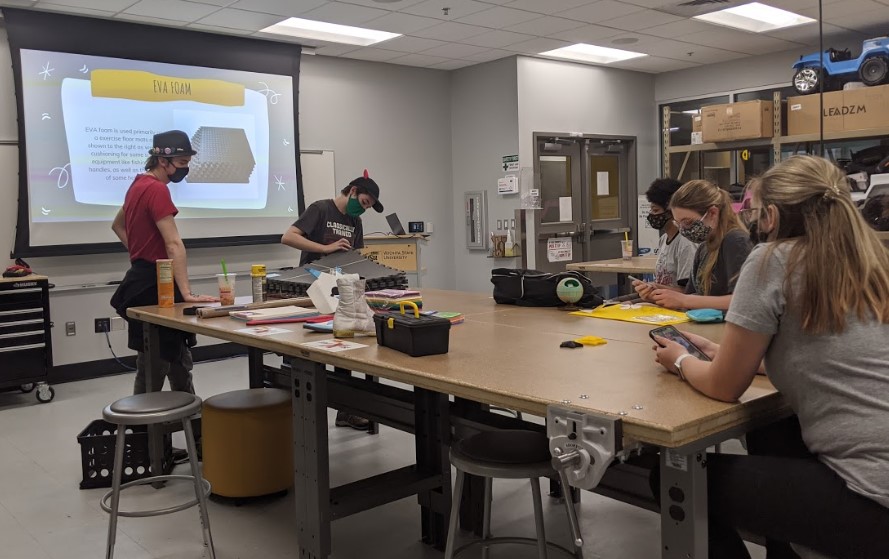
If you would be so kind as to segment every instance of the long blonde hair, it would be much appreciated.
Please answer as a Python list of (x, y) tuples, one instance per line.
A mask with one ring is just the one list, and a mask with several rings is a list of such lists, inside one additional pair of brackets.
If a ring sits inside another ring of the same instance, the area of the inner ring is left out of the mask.
[(728, 193), (709, 181), (703, 180), (693, 180), (686, 183), (675, 192), (670, 200), (670, 208), (684, 208), (704, 215), (711, 207), (716, 206), (719, 211), (718, 221), (706, 243), (708, 251), (706, 259), (700, 267), (696, 279), (696, 283), (699, 287), (702, 295), (709, 295), (712, 281), (712, 273), (718, 258), (722, 242), (728, 232), (737, 229), (742, 231), (746, 230), (731, 206), (731, 198)]
[[(852, 201), (846, 178), (842, 171), (826, 159), (810, 156), (793, 156), (766, 171), (754, 191), (762, 205), (761, 216), (771, 204), (778, 212), (773, 250), (779, 245), (792, 241), (784, 283), (788, 301), (793, 301), (801, 313), (803, 331), (810, 334), (839, 333), (845, 329), (847, 313), (853, 311), (861, 321), (871, 317), (882, 323), (889, 323), (889, 252), (863, 218)], [(799, 269), (803, 279), (799, 293), (793, 293), (790, 278)]]

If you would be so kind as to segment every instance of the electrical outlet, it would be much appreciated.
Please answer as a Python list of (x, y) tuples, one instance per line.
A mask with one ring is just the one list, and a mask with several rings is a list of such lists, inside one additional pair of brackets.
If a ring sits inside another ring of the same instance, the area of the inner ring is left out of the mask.
[(110, 331), (110, 318), (95, 318), (95, 333), (104, 333)]
[(515, 220), (513, 217), (510, 221), (511, 225), (511, 228), (515, 229)]
[(114, 316), (116, 317), (111, 317), (110, 322), (111, 326), (109, 331), (122, 331), (126, 330), (127, 323), (123, 318), (119, 316)]
[(71, 321), (65, 323), (65, 330), (66, 336), (75, 336), (76, 334), (76, 326), (75, 322)]
[(434, 233), (433, 232), (433, 223), (431, 222), (426, 222), (425, 228), (425, 232), (428, 234)]

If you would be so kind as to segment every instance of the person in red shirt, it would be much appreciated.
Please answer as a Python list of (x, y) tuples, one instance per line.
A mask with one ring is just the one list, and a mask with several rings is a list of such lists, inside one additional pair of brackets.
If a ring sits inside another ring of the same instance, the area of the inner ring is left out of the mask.
[[(145, 393), (145, 378), (141, 321), (129, 321), (125, 311), (130, 307), (157, 304), (156, 260), (171, 258), (175, 282), (174, 293), (176, 302), (209, 302), (219, 300), (215, 297), (193, 294), (189, 283), (185, 248), (174, 220), (178, 210), (172, 200), (168, 182), (178, 183), (187, 176), (190, 159), (196, 154), (185, 131), (173, 130), (153, 135), (153, 146), (145, 166), (146, 172), (137, 176), (127, 191), (123, 205), (113, 220), (112, 229), (128, 250), (131, 266), (111, 300), (119, 315), (128, 320), (128, 347), (137, 352), (134, 394)], [(190, 349), (196, 341), (193, 335), (169, 329), (161, 329), (160, 357), (162, 374), (169, 380), (171, 390), (194, 393), (191, 370), (192, 362)]]

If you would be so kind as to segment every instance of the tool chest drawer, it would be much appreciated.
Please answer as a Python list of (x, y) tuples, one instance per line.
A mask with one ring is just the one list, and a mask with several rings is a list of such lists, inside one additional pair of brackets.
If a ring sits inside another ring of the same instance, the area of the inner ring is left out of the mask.
[(0, 283), (0, 361), (3, 365), (0, 369), (0, 388), (7, 388), (32, 383), (45, 383), (52, 365), (49, 301), (49, 280), (42, 276), (28, 276), (21, 278), (1, 278)]

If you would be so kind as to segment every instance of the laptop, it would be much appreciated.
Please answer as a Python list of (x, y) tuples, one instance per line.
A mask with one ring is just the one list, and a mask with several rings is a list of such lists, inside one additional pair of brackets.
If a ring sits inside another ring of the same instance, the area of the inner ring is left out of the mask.
[(397, 213), (393, 213), (386, 216), (386, 219), (393, 235), (402, 235), (406, 234), (405, 230), (398, 217)]

